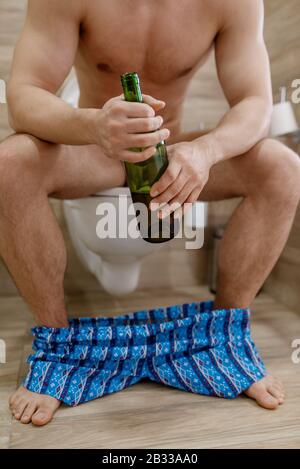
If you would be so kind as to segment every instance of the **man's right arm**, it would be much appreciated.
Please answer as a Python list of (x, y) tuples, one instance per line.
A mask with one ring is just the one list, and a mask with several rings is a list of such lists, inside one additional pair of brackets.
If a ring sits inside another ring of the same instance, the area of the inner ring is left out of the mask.
[[(78, 46), (80, 25), (83, 17), (82, 6), (87, 4), (80, 0), (29, 0), (27, 18), (24, 28), (15, 50), (11, 78), (8, 85), (8, 103), (11, 126), (19, 133), (26, 133), (50, 142), (71, 145), (98, 144), (107, 156), (116, 159), (135, 162), (147, 159), (153, 155), (157, 143), (169, 137), (169, 131), (165, 129), (158, 130), (162, 124), (162, 118), (154, 114), (163, 108), (165, 104), (149, 96), (144, 96), (144, 103), (129, 103), (124, 101), (122, 96), (112, 98), (100, 109), (74, 109), (55, 95), (63, 83), (73, 65)], [(136, 147), (145, 147), (145, 151), (138, 153), (127, 150)]]
[(74, 144), (87, 144), (92, 138), (90, 121), (94, 119), (97, 110), (77, 110), (72, 108), (55, 95), (67, 76), (73, 64), (78, 45), (81, 16), (81, 2), (55, 0), (50, 2), (46, 0), (29, 0), (27, 16), (24, 28), (15, 49), (10, 81), (8, 85), (7, 96), (11, 126), (18, 132), (31, 134), (41, 139), (55, 143)]

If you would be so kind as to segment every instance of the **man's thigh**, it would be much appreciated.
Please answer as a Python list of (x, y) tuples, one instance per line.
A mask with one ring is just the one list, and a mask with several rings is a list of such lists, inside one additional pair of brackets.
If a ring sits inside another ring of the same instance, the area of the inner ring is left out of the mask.
[(229, 199), (239, 197), (243, 197), (247, 194), (248, 186), (245, 182), (249, 168), (247, 155), (243, 155), (224, 161), (220, 162), (213, 166), (210, 172), (209, 180), (200, 195), (200, 201), (216, 201)]
[(56, 174), (55, 189), (51, 194), (52, 197), (64, 199), (73, 199), (85, 197), (110, 188), (122, 186), (125, 184), (125, 171), (123, 163), (105, 156), (100, 147), (96, 145), (89, 145), (87, 146), (62, 146), (61, 150), (58, 154), (55, 165), (54, 172)]
[(292, 201), (294, 194), (296, 198), (299, 191), (299, 171), (300, 167), (298, 155), (289, 148), (278, 141), (270, 138), (265, 138), (252, 147), (247, 153), (217, 164), (212, 169), (208, 182), (200, 196), (200, 200), (209, 201), (220, 200), (235, 197), (245, 197), (252, 194), (257, 197), (262, 196), (271, 198), (278, 195), (285, 198), (286, 189), (288, 189), (288, 199)]
[(123, 164), (119, 161), (113, 160), (105, 156), (100, 147), (96, 145), (78, 146), (72, 146), (48, 143), (26, 134), (17, 134), (11, 136), (0, 144), (0, 154), (9, 155), (9, 159), (14, 159), (15, 163), (31, 169), (23, 173), (31, 177), (37, 177), (45, 187), (48, 196), (63, 199), (72, 199), (81, 198), (106, 189), (123, 185), (125, 181), (125, 174)]

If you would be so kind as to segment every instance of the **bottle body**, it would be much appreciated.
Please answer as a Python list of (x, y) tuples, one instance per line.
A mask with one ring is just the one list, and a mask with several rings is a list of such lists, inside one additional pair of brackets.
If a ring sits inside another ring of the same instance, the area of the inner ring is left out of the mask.
[[(144, 204), (147, 210), (147, 220), (144, 220), (142, 229), (140, 224), (140, 229), (143, 239), (151, 243), (162, 243), (174, 238), (174, 218), (173, 214), (167, 219), (163, 221), (158, 219), (156, 213), (151, 212), (150, 205), (152, 199), (150, 195), (151, 188), (160, 178), (168, 167), (168, 157), (165, 142), (160, 142), (156, 147), (156, 152), (152, 157), (145, 161), (135, 163), (125, 162), (125, 166), (127, 177), (128, 186), (129, 186), (134, 204)], [(122, 75), (121, 80), (123, 88), (125, 100), (131, 102), (143, 102), (142, 94), (139, 81), (139, 76), (135, 73), (129, 73)], [(144, 148), (131, 148), (130, 150), (136, 152), (141, 152)]]

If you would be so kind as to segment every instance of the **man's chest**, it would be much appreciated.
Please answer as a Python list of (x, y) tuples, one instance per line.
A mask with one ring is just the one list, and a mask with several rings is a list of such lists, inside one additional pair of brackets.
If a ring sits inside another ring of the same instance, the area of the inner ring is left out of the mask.
[[(109, 0), (89, 0), (89, 7), (82, 30), (80, 48), (86, 60), (103, 72), (122, 73), (129, 70), (134, 70), (145, 76), (154, 83), (165, 83), (172, 79), (187, 75), (199, 65), (212, 47), (217, 30), (216, 21), (206, 1), (192, 0)], [(203, 9), (199, 8), (199, 4), (203, 4)]]

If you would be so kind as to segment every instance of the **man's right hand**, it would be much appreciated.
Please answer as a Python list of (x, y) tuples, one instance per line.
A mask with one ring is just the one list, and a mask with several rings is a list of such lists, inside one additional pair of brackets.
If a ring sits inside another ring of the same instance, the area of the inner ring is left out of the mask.
[[(103, 107), (101, 111), (98, 115), (99, 117), (96, 123), (97, 142), (108, 157), (115, 159), (134, 163), (146, 160), (154, 155), (156, 145), (163, 140), (167, 140), (171, 132), (167, 129), (161, 129), (163, 122), (163, 118), (155, 113), (165, 108), (165, 103), (147, 95), (143, 95), (143, 103), (125, 102), (123, 95), (118, 97), (110, 99)], [(143, 152), (136, 152), (130, 151), (130, 148), (143, 148)]]

